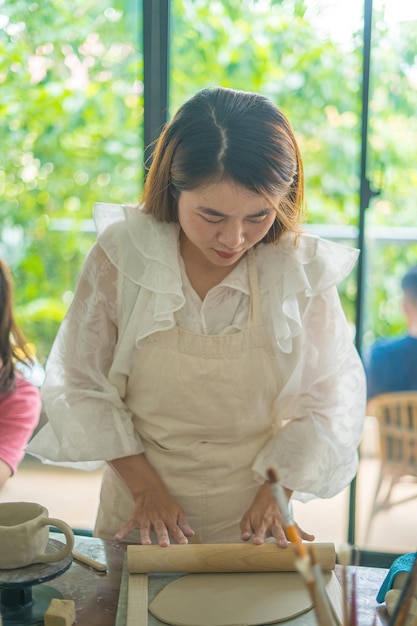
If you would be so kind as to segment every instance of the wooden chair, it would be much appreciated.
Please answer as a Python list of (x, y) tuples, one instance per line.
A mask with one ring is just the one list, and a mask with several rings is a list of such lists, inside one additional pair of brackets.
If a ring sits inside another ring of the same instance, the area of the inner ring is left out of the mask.
[(383, 394), (373, 397), (368, 403), (366, 414), (376, 416), (378, 425), (380, 453), (380, 469), (365, 536), (365, 542), (367, 541), (373, 519), (379, 512), (409, 501), (417, 497), (417, 490), (409, 496), (401, 499), (393, 499), (392, 494), (394, 487), (401, 482), (417, 482), (417, 391), (415, 392), (400, 392)]

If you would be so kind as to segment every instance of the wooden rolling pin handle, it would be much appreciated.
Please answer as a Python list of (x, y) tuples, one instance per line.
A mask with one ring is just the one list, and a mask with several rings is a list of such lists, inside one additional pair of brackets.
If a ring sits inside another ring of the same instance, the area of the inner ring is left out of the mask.
[[(127, 545), (127, 569), (130, 574), (175, 572), (180, 573), (234, 572), (296, 571), (295, 561), (296, 555), (295, 547), (291, 544), (286, 548), (279, 548), (276, 543), (268, 543), (259, 545), (243, 544), (201, 544), (171, 545), (167, 547), (134, 545)], [(318, 562), (324, 570), (333, 570), (336, 562), (336, 553), (334, 543), (313, 543)]]

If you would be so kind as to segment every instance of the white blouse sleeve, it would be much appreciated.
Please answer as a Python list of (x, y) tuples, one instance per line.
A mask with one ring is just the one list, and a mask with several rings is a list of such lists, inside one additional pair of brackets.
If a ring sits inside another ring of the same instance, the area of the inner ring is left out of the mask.
[(79, 278), (74, 298), (55, 340), (47, 365), (45, 381), (41, 391), (44, 405), (49, 421), (26, 448), (32, 454), (51, 461), (103, 461), (143, 452), (143, 446), (133, 427), (130, 412), (121, 398), (120, 390), (108, 379), (118, 338), (117, 315), (117, 270), (97, 242), (88, 255)]
[(357, 470), (358, 450), (365, 415), (366, 393), (365, 375), (361, 361), (352, 341), (351, 335), (335, 286), (309, 298), (303, 317), (303, 331), (294, 340), (292, 353), (280, 355), (281, 367), (290, 372), (282, 392), (276, 402), (276, 411), (278, 430), (257, 457), (253, 468), (257, 476), (264, 478), (268, 467), (276, 467), (283, 485), (294, 491), (294, 498), (306, 501), (314, 497), (329, 498), (342, 490), (353, 478)]

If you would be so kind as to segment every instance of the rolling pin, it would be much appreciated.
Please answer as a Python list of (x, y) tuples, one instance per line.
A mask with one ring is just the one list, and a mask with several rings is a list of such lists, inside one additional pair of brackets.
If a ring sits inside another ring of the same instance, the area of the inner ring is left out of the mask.
[[(287, 548), (279, 548), (276, 543), (266, 543), (261, 545), (247, 544), (189, 544), (181, 545), (175, 544), (164, 548), (157, 545), (127, 545), (127, 567), (129, 574), (160, 573), (171, 572), (186, 573), (225, 572), (259, 572), (282, 571), (296, 571), (295, 560), (296, 555), (295, 548), (291, 543)], [(333, 570), (336, 563), (336, 553), (334, 543), (312, 543), (318, 562), (324, 570)]]

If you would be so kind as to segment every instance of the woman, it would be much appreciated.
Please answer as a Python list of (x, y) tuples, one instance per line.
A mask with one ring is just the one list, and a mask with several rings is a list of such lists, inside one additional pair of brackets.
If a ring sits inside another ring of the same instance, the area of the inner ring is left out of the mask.
[[(288, 498), (331, 497), (345, 487), (356, 473), (358, 447), (365, 411), (365, 386), (362, 365), (353, 345), (335, 285), (351, 272), (358, 252), (300, 232), (304, 199), (302, 158), (288, 120), (274, 104), (259, 94), (216, 88), (201, 91), (183, 105), (159, 137), (139, 208), (96, 205), (95, 218), (99, 236), (85, 263), (73, 302), (50, 355), (43, 395), (50, 422), (29, 446), (32, 453), (56, 461), (106, 461), (95, 533), (99, 537), (160, 543), (263, 541), (271, 536), (282, 546), (288, 545), (282, 521), (265, 477), (269, 467), (276, 468)], [(302, 538), (312, 540), (313, 535), (300, 530)]]
[(39, 420), (41, 403), (39, 390), (16, 370), (16, 361), (24, 364), (33, 362), (33, 358), (28, 350), (24, 337), (14, 320), (13, 307), (12, 279), (7, 265), (0, 258), (0, 488), (4, 485), (7, 479), (15, 472), (24, 455), (24, 448)]

